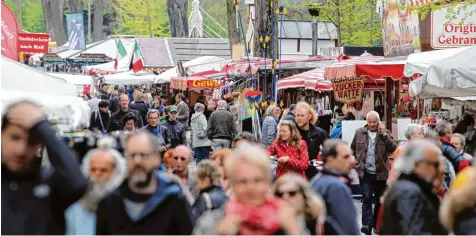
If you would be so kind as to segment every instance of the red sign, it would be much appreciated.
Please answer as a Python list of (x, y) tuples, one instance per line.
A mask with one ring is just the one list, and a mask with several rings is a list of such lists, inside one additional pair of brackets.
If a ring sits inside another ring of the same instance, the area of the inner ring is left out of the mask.
[(1, 13), (1, 54), (6, 57), (15, 61), (18, 61), (18, 50), (17, 45), (18, 29), (18, 25), (15, 16), (6, 4), (2, 0)]
[(19, 52), (22, 52), (26, 54), (48, 53), (49, 34), (35, 33), (19, 33), (18, 38), (18, 44)]
[(218, 80), (189, 80), (188, 83), (188, 88), (193, 89), (198, 89), (211, 88), (215, 88), (220, 86), (221, 82)]

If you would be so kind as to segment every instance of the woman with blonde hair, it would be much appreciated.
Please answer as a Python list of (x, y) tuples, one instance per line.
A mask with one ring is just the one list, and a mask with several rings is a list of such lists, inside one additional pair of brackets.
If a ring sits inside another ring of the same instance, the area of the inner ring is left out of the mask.
[(326, 211), (325, 204), (321, 198), (313, 192), (309, 183), (301, 176), (294, 173), (287, 173), (275, 182), (272, 188), (272, 191), (275, 196), (287, 202), (295, 208), (297, 216), (303, 219), (299, 222), (304, 222), (311, 235), (323, 235), (323, 228), (325, 221)]
[(276, 179), (285, 174), (289, 172), (293, 172), (298, 174), (302, 176), (303, 178), (307, 178), (305, 172), (308, 167), (309, 159), (306, 142), (302, 140), (298, 130), (293, 122), (285, 120), (280, 123), (279, 135), (276, 140), (269, 146), (267, 150), (269, 155), (276, 156), (278, 163), (276, 171)]

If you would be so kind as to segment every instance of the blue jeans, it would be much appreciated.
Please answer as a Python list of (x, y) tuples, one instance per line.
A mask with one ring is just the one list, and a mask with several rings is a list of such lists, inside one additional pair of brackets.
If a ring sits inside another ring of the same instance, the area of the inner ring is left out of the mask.
[(197, 164), (203, 160), (207, 160), (211, 151), (211, 147), (209, 146), (205, 146), (201, 147), (197, 147), (193, 148), (195, 159)]
[(213, 139), (212, 142), (211, 147), (213, 151), (216, 151), (225, 148), (230, 148), (231, 142), (230, 140), (224, 139)]
[[(363, 178), (360, 178), (360, 185), (362, 193), (362, 201), (363, 199), (362, 208), (362, 226), (367, 226), (371, 228), (375, 228), (377, 218), (380, 206), (380, 198), (384, 192), (386, 188), (386, 181), (376, 181), (376, 174), (371, 174), (364, 170), (364, 174)], [(373, 210), (371, 209), (375, 200), (375, 206)]]

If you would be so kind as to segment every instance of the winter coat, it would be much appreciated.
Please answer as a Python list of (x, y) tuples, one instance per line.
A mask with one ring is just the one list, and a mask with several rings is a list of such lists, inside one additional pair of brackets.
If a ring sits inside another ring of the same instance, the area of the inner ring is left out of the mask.
[(292, 112), (288, 112), (284, 118), (284, 120), (286, 120), (290, 121), (295, 122), (295, 116)]
[(472, 161), (465, 158), (463, 154), (458, 153), (455, 148), (448, 140), (444, 138), (440, 138), (440, 139), (442, 143), (441, 149), (443, 156), (444, 156), (451, 162), (453, 166), (455, 171), (458, 172), (466, 167), (471, 165)]
[(275, 140), (267, 149), (269, 155), (274, 156), (278, 159), (284, 156), (288, 156), (290, 160), (286, 163), (278, 163), (276, 171), (276, 179), (285, 174), (289, 172), (293, 172), (298, 174), (305, 178), (306, 178), (305, 170), (307, 170), (309, 163), (309, 159), (307, 151), (307, 144), (303, 140), (299, 140), (299, 144), (300, 150), (290, 145), (286, 142), (281, 140)]
[(13, 234), (30, 235), (36, 234), (39, 235), (64, 235), (66, 227), (64, 214), (67, 208), (81, 197), (87, 189), (88, 182), (81, 172), (79, 164), (73, 152), (68, 147), (66, 143), (57, 138), (55, 131), (47, 121), (42, 121), (33, 127), (32, 130), (37, 133), (46, 147), (52, 168), (48, 169), (40, 169), (41, 160), (38, 158), (38, 166), (31, 167), (33, 170), (29, 173), (21, 174), (11, 172), (6, 166), (2, 165), (1, 179), (2, 197), (2, 219), (1, 224), (2, 230), (2, 234), (13, 235)]
[[(103, 131), (103, 126), (106, 133), (109, 128), (110, 123), (112, 116), (112, 112), (110, 111), (106, 112), (106, 113), (99, 110), (91, 113), (90, 121), (89, 130), (94, 131)], [(101, 123), (102, 120), (102, 125)]]
[(341, 139), (342, 137), (342, 121), (338, 121), (335, 125), (333, 129), (332, 128), (331, 137), (333, 139)]
[(195, 220), (199, 218), (204, 212), (214, 210), (219, 208), (229, 199), (224, 190), (221, 186), (214, 185), (200, 191), (199, 196), (196, 200), (192, 207), (192, 214)]
[(115, 97), (111, 98), (109, 106), (109, 110), (113, 113), (114, 113), (120, 110), (120, 96), (113, 96)]
[(167, 127), (163, 125), (158, 124), (158, 126), (157, 127), (153, 127), (149, 125), (144, 126), (142, 129), (149, 131), (149, 132), (157, 137), (160, 145), (163, 146), (168, 146), (166, 145), (170, 144), (170, 140), (168, 136)]
[(305, 131), (298, 128), (299, 131), (302, 138), (306, 143), (308, 148), (309, 166), (306, 172), (307, 179), (312, 179), (318, 172), (316, 168), (318, 166), (317, 159), (318, 154), (319, 156), (320, 149), (326, 139), (328, 139), (328, 134), (322, 129), (316, 126), (310, 125), (309, 130)]
[(383, 215), (381, 228), (379, 233), (382, 235), (420, 235), (424, 234), (447, 235), (448, 233), (441, 224), (438, 218), (438, 212), (440, 203), (439, 198), (433, 191), (433, 184), (427, 182), (414, 174), (401, 174), (395, 183), (393, 183), (386, 196), (383, 205)]
[(149, 106), (143, 101), (135, 101), (130, 104), (130, 109), (138, 111), (141, 118), (142, 118), (143, 124), (146, 124), (147, 122), (147, 113), (149, 109)]
[(188, 129), (189, 119), (189, 109), (188, 105), (184, 102), (183, 101), (177, 105), (177, 120), (183, 125), (186, 130)]
[(236, 127), (234, 123), (234, 119), (232, 113), (223, 109), (218, 109), (212, 113), (208, 122), (207, 131), (207, 136), (210, 140), (217, 139), (225, 139), (231, 141), (236, 133)]
[(184, 145), (187, 146), (186, 133), (184, 126), (180, 123), (176, 121), (172, 121), (168, 119), (165, 124), (161, 125), (166, 127), (166, 140), (169, 140), (169, 143), (166, 144), (167, 148), (174, 148), (180, 145)]
[(124, 125), (122, 121), (123, 118), (127, 113), (132, 112), (136, 117), (135, 123), (135, 127), (139, 129), (143, 127), (143, 121), (138, 111), (132, 109), (128, 109), (128, 111), (123, 111), (121, 108), (120, 110), (113, 114), (111, 123), (110, 123), (108, 132), (117, 131), (122, 130), (124, 127)]
[(171, 179), (167, 174), (160, 172), (155, 172), (153, 177), (157, 179), (158, 183), (157, 189), (147, 201), (144, 207), (138, 216), (134, 217), (131, 212), (133, 203), (127, 198), (127, 180), (117, 189), (111, 194), (100, 202), (97, 211), (96, 235), (101, 235), (165, 235), (187, 235), (191, 234), (193, 227), (193, 222), (188, 201), (182, 191), (181, 186)]
[(268, 115), (264, 120), (262, 126), (261, 144), (266, 148), (276, 139), (277, 135), (277, 130), (278, 120), (275, 116)]
[(322, 197), (326, 205), (326, 228), (324, 233), (328, 234), (332, 231), (336, 232), (337, 234), (348, 235), (360, 235), (360, 231), (357, 224), (357, 215), (354, 203), (352, 199), (352, 195), (350, 187), (350, 180), (347, 176), (330, 170), (326, 168), (324, 168), (321, 173), (312, 179), (311, 183), (312, 189)]
[(208, 138), (206, 134), (208, 124), (207, 123), (206, 116), (202, 113), (196, 113), (194, 114), (193, 114), (191, 119), (192, 135), (192, 141), (193, 147), (200, 147), (211, 146), (211, 142)]
[[(376, 177), (378, 181), (387, 181), (389, 174), (389, 163), (388, 156), (396, 150), (397, 146), (394, 142), (392, 136), (388, 131), (380, 131), (380, 129), (377, 133), (375, 148), (375, 157), (376, 173)], [(368, 129), (366, 124), (363, 128), (356, 130), (351, 146), (351, 148), (355, 156), (356, 170), (360, 178), (363, 178), (365, 169), (368, 146)]]

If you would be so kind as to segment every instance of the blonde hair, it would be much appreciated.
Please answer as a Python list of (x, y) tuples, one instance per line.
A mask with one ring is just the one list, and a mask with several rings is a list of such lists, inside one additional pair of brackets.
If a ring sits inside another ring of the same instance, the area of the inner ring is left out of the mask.
[(310, 124), (315, 125), (317, 123), (318, 117), (316, 111), (306, 102), (298, 102), (296, 105), (296, 106), (295, 110), (301, 107), (307, 109), (311, 116)]
[(271, 183), (272, 177), (270, 163), (270, 158), (268, 154), (261, 148), (259, 146), (247, 143), (244, 143), (234, 150), (232, 154), (224, 161), (225, 171), (232, 183), (233, 182), (234, 176), (235, 171), (240, 171), (236, 169), (237, 163), (242, 162), (257, 166), (264, 172), (267, 178)]
[[(282, 120), (279, 125), (280, 128), (284, 126), (290, 127), (289, 128), (291, 132), (291, 137), (289, 141), (290, 146), (294, 147), (299, 151), (301, 151), (301, 137), (296, 125), (295, 124), (294, 122), (287, 120)], [(279, 142), (281, 139), (280, 135), (278, 133), (277, 137), (278, 136), (276, 140)]]
[(324, 202), (319, 195), (315, 194), (310, 185), (303, 177), (295, 173), (287, 173), (276, 180), (272, 188), (273, 194), (276, 194), (281, 186), (285, 184), (291, 184), (295, 186), (298, 186), (302, 193), (304, 197), (305, 204), (304, 209), (304, 213), (307, 220), (318, 219), (323, 220), (326, 213), (326, 210)]
[(214, 185), (218, 185), (219, 184), (221, 179), (220, 180), (221, 175), (219, 167), (217, 164), (209, 160), (204, 160), (199, 163), (196, 169), (195, 175), (197, 179), (201, 180), (202, 181), (206, 179), (207, 178), (209, 178), (211, 183)]

